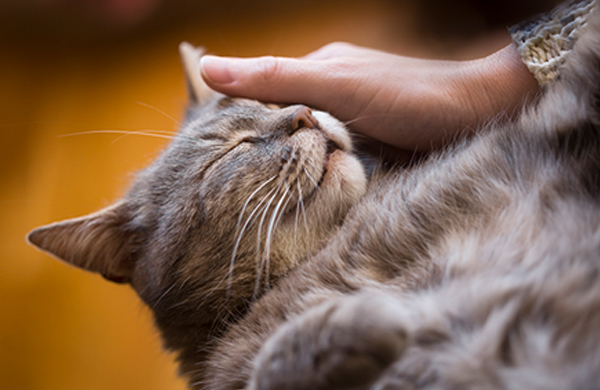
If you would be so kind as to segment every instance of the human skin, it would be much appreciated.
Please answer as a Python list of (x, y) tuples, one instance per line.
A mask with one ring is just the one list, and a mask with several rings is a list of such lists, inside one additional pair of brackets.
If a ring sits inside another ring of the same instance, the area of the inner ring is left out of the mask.
[(301, 58), (266, 57), (240, 58), (204, 56), (201, 62), (201, 73), (211, 88), (231, 96), (246, 97), (274, 103), (300, 103), (327, 111), (348, 124), (352, 130), (402, 149), (426, 151), (441, 146), (458, 137), (472, 133), (489, 119), (507, 119), (512, 117), (541, 90), (538, 83), (523, 63), (515, 45), (511, 43), (491, 55), (478, 59), (461, 61), (428, 60), (406, 57), (344, 43), (331, 43)]

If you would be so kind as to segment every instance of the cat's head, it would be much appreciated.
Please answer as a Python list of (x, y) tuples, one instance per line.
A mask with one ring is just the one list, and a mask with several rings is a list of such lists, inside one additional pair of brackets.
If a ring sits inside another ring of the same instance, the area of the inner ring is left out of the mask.
[(309, 253), (320, 247), (342, 221), (350, 208), (364, 193), (366, 186), (365, 174), (357, 159), (351, 153), (351, 140), (343, 125), (329, 115), (301, 105), (278, 106), (245, 99), (230, 98), (211, 91), (202, 81), (199, 70), (201, 51), (183, 43), (181, 51), (190, 90), (190, 103), (183, 126), (163, 153), (153, 164), (139, 173), (127, 195), (112, 206), (91, 215), (38, 228), (28, 235), (29, 241), (41, 249), (76, 266), (99, 273), (110, 280), (131, 283), (142, 298), (157, 311), (162, 307), (185, 307), (188, 302), (198, 309), (222, 305), (224, 299), (246, 303), (295, 266)]

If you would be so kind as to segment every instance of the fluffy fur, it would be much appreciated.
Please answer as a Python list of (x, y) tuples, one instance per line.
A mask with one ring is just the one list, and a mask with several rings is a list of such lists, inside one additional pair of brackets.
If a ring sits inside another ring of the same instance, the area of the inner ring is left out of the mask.
[[(176, 352), (192, 389), (600, 389), (600, 105), (600, 14), (593, 10), (588, 24), (561, 73), (561, 78), (544, 92), (534, 108), (513, 123), (483, 129), (478, 137), (430, 158), (415, 168), (373, 175), (366, 188), (365, 175), (351, 152), (351, 143), (343, 127), (330, 116), (298, 106), (278, 107), (211, 94), (196, 80), (191, 81), (193, 102), (179, 135), (157, 161), (139, 175), (129, 193), (117, 205), (94, 215), (41, 228), (29, 234), (30, 241), (56, 256), (117, 281), (129, 282), (153, 311), (167, 347)], [(184, 59), (200, 54), (183, 45)]]

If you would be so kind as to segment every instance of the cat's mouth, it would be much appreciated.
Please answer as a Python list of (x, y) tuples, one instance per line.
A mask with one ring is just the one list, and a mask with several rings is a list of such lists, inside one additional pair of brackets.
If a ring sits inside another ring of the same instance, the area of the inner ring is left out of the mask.
[(320, 187), (328, 171), (329, 161), (332, 154), (338, 151), (340, 151), (344, 149), (334, 141), (330, 139), (329, 138), (326, 142), (326, 146), (325, 159), (324, 165), (323, 172), (320, 179), (317, 184), (318, 187)]

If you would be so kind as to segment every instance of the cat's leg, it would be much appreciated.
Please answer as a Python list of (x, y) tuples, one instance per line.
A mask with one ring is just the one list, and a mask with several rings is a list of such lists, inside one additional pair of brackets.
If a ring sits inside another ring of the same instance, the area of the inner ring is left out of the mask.
[(378, 292), (342, 297), (313, 308), (285, 324), (264, 344), (255, 360), (254, 370), (249, 386), (250, 390), (284, 389), (305, 390), (332, 389), (366, 389), (394, 362), (398, 359), (406, 347), (408, 338), (400, 302), (391, 295)]

